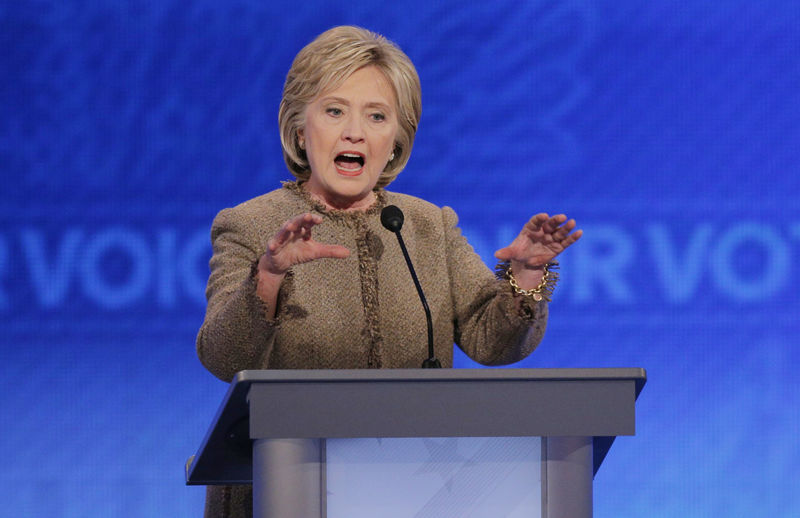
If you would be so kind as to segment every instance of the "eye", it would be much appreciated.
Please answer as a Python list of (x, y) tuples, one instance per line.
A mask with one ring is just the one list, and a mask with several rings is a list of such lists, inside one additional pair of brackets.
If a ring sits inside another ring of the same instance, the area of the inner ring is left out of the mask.
[(386, 116), (383, 113), (377, 112), (370, 115), (370, 119), (375, 122), (381, 122), (385, 120), (386, 120)]
[(328, 114), (334, 117), (338, 117), (342, 115), (342, 113), (343, 113), (341, 109), (336, 107), (329, 107), (324, 111)]

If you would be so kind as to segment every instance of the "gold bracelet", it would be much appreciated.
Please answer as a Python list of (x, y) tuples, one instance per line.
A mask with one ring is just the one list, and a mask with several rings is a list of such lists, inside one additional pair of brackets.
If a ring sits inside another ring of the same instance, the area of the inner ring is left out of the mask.
[(553, 291), (559, 279), (559, 274), (555, 270), (559, 268), (559, 263), (555, 261), (544, 264), (544, 273), (540, 282), (536, 287), (526, 290), (521, 288), (518, 284), (509, 265), (505, 271), (505, 275), (514, 292), (514, 293), (532, 297), (536, 302), (544, 300), (550, 303)]

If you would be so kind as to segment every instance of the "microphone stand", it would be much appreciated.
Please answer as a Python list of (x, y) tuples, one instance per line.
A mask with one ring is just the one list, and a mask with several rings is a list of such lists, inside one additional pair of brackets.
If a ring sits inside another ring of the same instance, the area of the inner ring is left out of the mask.
[(383, 226), (396, 235), (399, 244), (420, 299), (426, 316), (428, 345), (428, 358), (423, 361), (422, 368), (441, 368), (441, 364), (434, 354), (433, 330), (431, 313), (422, 289), (400, 231), (403, 225), (404, 220), (404, 216), (401, 209), (394, 205), (390, 205), (382, 208), (380, 219)]
[(425, 313), (427, 325), (428, 351), (428, 358), (423, 361), (422, 368), (441, 368), (440, 361), (435, 356), (433, 342), (433, 330), (431, 313), (420, 284), (399, 229), (394, 232), (397, 237), (398, 241), (422, 304)]

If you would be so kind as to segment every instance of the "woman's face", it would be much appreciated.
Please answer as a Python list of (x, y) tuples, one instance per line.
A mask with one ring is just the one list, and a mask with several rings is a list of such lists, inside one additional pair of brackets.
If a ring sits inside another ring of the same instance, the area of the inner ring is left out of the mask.
[(372, 65), (356, 71), (337, 88), (324, 92), (306, 107), (304, 128), (298, 130), (299, 141), (304, 145), (311, 170), (311, 175), (307, 185), (308, 190), (332, 208), (345, 209), (355, 209), (366, 208), (374, 202), (372, 192), (393, 151), (399, 124), (396, 106), (396, 96), (390, 83), (379, 69)]

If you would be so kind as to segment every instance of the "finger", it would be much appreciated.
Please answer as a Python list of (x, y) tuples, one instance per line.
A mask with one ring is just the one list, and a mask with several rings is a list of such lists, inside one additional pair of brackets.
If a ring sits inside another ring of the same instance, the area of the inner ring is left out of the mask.
[(292, 239), (292, 236), (296, 229), (296, 224), (291, 220), (285, 223), (276, 233), (273, 237), (271, 241), (273, 241), (276, 247), (283, 247), (286, 243)]
[(349, 257), (350, 253), (349, 249), (341, 245), (323, 244), (318, 244), (314, 251), (315, 253), (315, 258), (337, 258), (341, 259)]
[(582, 236), (583, 232), (580, 228), (565, 238), (561, 243), (562, 246), (565, 250), (569, 246), (573, 244)]
[(570, 219), (570, 220), (556, 230), (553, 234), (553, 238), (558, 241), (562, 240), (576, 227), (576, 223), (574, 219)]
[(297, 224), (294, 218), (289, 220), (282, 225), (275, 235), (272, 240), (275, 242), (276, 246), (282, 246), (291, 239), (293, 234), (297, 228)]
[(503, 261), (512, 259), (512, 254), (511, 247), (506, 247), (496, 250), (494, 254), (496, 259)]
[(307, 242), (311, 237), (311, 231), (313, 227), (322, 222), (321, 216), (307, 213), (302, 216), (298, 222), (299, 225), (296, 234), (298, 236)]
[(302, 229), (306, 229), (311, 228), (320, 222), (321, 222), (321, 217), (310, 213), (304, 213), (294, 218), (287, 223), (291, 224), (293, 229), (297, 231), (301, 231)]
[(539, 213), (534, 216), (530, 219), (526, 225), (530, 230), (536, 231), (540, 229), (545, 222), (549, 219), (549, 215), (545, 213)]
[(305, 213), (292, 218), (284, 223), (274, 238), (278, 246), (282, 246), (289, 242), (301, 238), (305, 240), (310, 239), (310, 231), (312, 227), (322, 222), (322, 216), (309, 213)]
[(319, 215), (310, 213), (306, 213), (297, 217), (296, 220), (299, 226), (300, 227), (311, 228), (321, 223), (323, 218)]
[(561, 224), (565, 222), (567, 218), (565, 214), (559, 214), (549, 218), (542, 226), (542, 230), (548, 233), (552, 233), (556, 231)]

